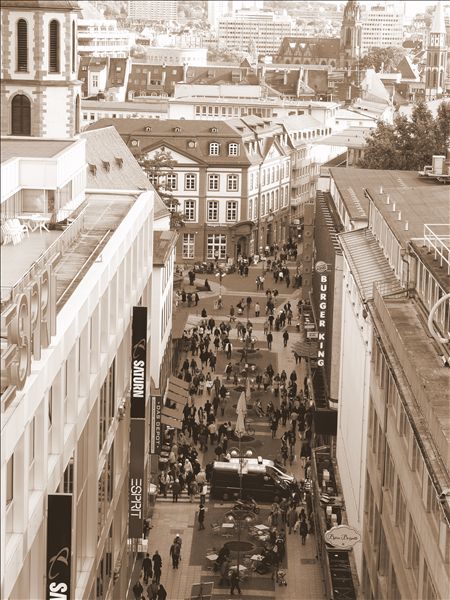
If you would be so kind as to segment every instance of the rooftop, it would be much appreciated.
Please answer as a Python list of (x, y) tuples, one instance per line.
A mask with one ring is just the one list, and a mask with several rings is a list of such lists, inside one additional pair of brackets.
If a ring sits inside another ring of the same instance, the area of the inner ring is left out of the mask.
[(153, 238), (153, 265), (164, 265), (169, 257), (170, 253), (175, 245), (177, 238), (177, 231), (154, 231)]
[[(326, 142), (331, 146), (340, 146), (354, 148), (364, 148), (366, 145), (366, 139), (372, 129), (367, 127), (350, 127), (341, 131), (337, 131), (327, 137)], [(315, 144), (322, 144), (324, 141), (319, 141)]]
[[(369, 201), (364, 192), (369, 189), (370, 196), (379, 194), (380, 188), (383, 188), (384, 202), (388, 193), (393, 200), (393, 194), (397, 194), (401, 199), (397, 209), (402, 211), (402, 221), (393, 225), (406, 240), (415, 237), (422, 237), (424, 223), (433, 221), (430, 203), (438, 209), (439, 219), (444, 218), (443, 222), (449, 222), (448, 193), (448, 187), (419, 178), (416, 171), (363, 169), (355, 168), (331, 168), (330, 172), (341, 195), (351, 219), (367, 219), (369, 205)], [(401, 234), (399, 230), (404, 229), (405, 221), (409, 221), (410, 213), (411, 219), (409, 230)], [(409, 200), (410, 196), (415, 198), (410, 205)], [(389, 208), (392, 212), (392, 201)], [(396, 219), (391, 219), (393, 223)], [(446, 217), (442, 216), (446, 213)]]
[[(404, 245), (413, 238), (422, 238), (424, 234), (424, 227), (425, 223), (446, 224), (450, 223), (450, 196), (449, 189), (446, 185), (421, 179), (414, 172), (402, 171), (397, 174), (395, 188), (383, 177), (383, 193), (380, 195), (380, 187), (367, 182), (367, 190), (375, 205), (381, 213), (396, 237)], [(386, 203), (389, 194), (389, 204)], [(388, 172), (382, 171), (383, 175)]]
[(1, 161), (2, 163), (13, 158), (21, 157), (34, 158), (53, 158), (78, 140), (57, 140), (28, 138), (5, 137), (1, 139), (0, 150)]

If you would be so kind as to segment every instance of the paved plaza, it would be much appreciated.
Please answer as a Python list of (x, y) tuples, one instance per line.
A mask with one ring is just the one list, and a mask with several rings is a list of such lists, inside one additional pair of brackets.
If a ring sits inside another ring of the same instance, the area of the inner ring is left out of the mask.
[[(185, 492), (178, 503), (173, 503), (169, 494), (167, 499), (158, 498), (154, 506), (151, 531), (149, 535), (148, 548), (151, 556), (158, 549), (163, 559), (163, 565), (161, 581), (168, 593), (168, 600), (184, 600), (191, 597), (192, 585), (209, 582), (214, 584), (212, 598), (216, 600), (227, 600), (232, 597), (228, 585), (219, 585), (220, 575), (213, 572), (206, 558), (207, 552), (219, 549), (226, 540), (211, 533), (211, 523), (219, 512), (224, 514), (231, 504), (208, 500), (204, 531), (197, 531), (196, 517), (198, 508), (198, 499), (192, 503)], [(279, 293), (276, 304), (277, 308), (289, 300), (293, 308), (294, 319), (288, 328), (290, 335), (287, 347), (283, 346), (282, 332), (274, 332), (272, 351), (268, 351), (263, 329), (266, 316), (254, 317), (254, 302), (259, 301), (263, 316), (266, 300), (265, 291), (256, 292), (256, 276), (261, 273), (261, 266), (251, 266), (248, 277), (241, 277), (237, 273), (224, 277), (221, 290), (224, 306), (222, 310), (216, 310), (215, 305), (219, 292), (219, 285), (213, 275), (198, 275), (195, 284), (200, 287), (207, 277), (212, 288), (211, 292), (200, 292), (200, 300), (197, 306), (174, 306), (174, 327), (179, 329), (195, 322), (204, 307), (209, 317), (213, 316), (217, 324), (224, 320), (229, 320), (230, 305), (236, 306), (240, 299), (251, 295), (253, 302), (248, 315), (253, 325), (253, 334), (257, 338), (255, 358), (250, 359), (263, 370), (270, 362), (279, 373), (283, 368), (289, 375), (294, 368), (301, 383), (305, 374), (303, 364), (297, 365), (290, 347), (296, 338), (296, 305), (300, 296), (299, 290), (287, 288), (285, 284), (277, 285)], [(317, 560), (314, 535), (310, 535), (303, 547), (298, 532), (287, 536), (286, 557), (283, 566), (287, 571), (287, 586), (279, 586), (273, 581), (272, 576), (253, 573), (241, 584), (242, 596), (250, 600), (309, 600), (322, 599), (324, 594), (320, 564)], [(253, 444), (254, 452), (266, 458), (277, 458), (280, 446), (280, 438), (286, 429), (280, 426), (273, 441), (266, 418), (256, 419), (251, 415), (257, 438)], [(180, 534), (183, 541), (181, 562), (178, 570), (172, 569), (169, 549), (176, 534)], [(231, 395), (223, 418), (218, 416), (217, 423), (236, 418), (233, 400), (236, 396)], [(224, 352), (219, 350), (216, 374), (222, 379), (226, 361)], [(305, 476), (299, 459), (287, 470), (302, 480)], [(206, 453), (199, 453), (203, 466), (215, 457), (211, 446)], [(265, 290), (275, 288), (269, 272), (266, 277)], [(196, 405), (200, 407), (206, 400), (206, 394), (195, 396)], [(231, 362), (238, 363), (240, 355), (234, 349)], [(229, 332), (232, 343), (236, 340), (236, 327)], [(135, 569), (133, 584), (140, 572), (140, 560)], [(245, 310), (243, 315), (235, 317), (246, 323), (247, 315)], [(300, 446), (297, 442), (296, 451), (298, 457)], [(186, 277), (182, 285), (187, 287), (188, 282)], [(293, 271), (295, 267), (292, 262), (289, 266)], [(181, 362), (186, 357), (183, 352)], [(129, 599), (134, 598), (130, 591)], [(189, 360), (192, 353), (187, 353)]]

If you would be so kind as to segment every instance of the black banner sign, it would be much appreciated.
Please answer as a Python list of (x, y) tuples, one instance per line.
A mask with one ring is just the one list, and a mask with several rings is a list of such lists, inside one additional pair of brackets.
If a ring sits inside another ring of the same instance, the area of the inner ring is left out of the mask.
[(150, 405), (150, 454), (159, 454), (161, 449), (162, 435), (161, 424), (162, 404), (162, 400), (161, 396), (151, 396)]
[(47, 536), (47, 556), (46, 579), (46, 600), (59, 599), (69, 600), (71, 597), (70, 593), (71, 575), (72, 507), (72, 494), (49, 494), (48, 499)]
[(146, 350), (147, 328), (147, 307), (133, 307), (132, 326), (132, 344), (131, 383), (131, 418), (145, 418), (146, 370)]
[(141, 538), (143, 530), (145, 481), (145, 472), (144, 474), (146, 449), (145, 446), (145, 419), (132, 419), (130, 433), (130, 467), (129, 490), (129, 538)]

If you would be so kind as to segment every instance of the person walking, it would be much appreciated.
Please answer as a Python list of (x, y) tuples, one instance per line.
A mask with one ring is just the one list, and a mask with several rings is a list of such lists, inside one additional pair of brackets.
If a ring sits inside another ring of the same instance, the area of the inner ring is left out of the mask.
[(291, 534), (298, 520), (298, 515), (294, 505), (292, 506), (289, 511), (288, 510), (287, 516), (288, 534)]
[(162, 559), (160, 555), (159, 554), (158, 550), (155, 550), (155, 552), (152, 558), (153, 562), (153, 569), (154, 573), (153, 580), (158, 584), (159, 584), (161, 575), (162, 563)]
[(142, 562), (143, 578), (144, 584), (147, 585), (150, 578), (151, 581), (153, 574), (152, 562), (150, 558), (149, 553), (147, 553)]
[(178, 502), (178, 497), (181, 491), (181, 486), (178, 478), (173, 482), (172, 486), (173, 502)]
[(143, 591), (144, 591), (142, 584), (141, 585), (140, 581), (137, 581), (134, 585), (132, 589), (135, 597), (135, 600), (141, 600)]
[(178, 569), (178, 566), (180, 558), (180, 544), (173, 542), (170, 548), (170, 555), (172, 559), (172, 563), (173, 569)]
[(241, 595), (242, 594), (240, 586), (240, 576), (236, 568), (231, 571), (230, 580), (230, 595), (234, 595), (234, 590), (237, 589), (239, 595)]
[(158, 598), (159, 584), (154, 580), (153, 580), (148, 587), (147, 590), (148, 599), (151, 600), (158, 600)]
[(260, 315), (260, 305), (257, 301), (255, 304), (255, 317), (259, 317)]
[(302, 519), (300, 523), (299, 530), (300, 536), (302, 541), (302, 545), (305, 545), (306, 539), (308, 532), (308, 527), (305, 519)]
[(266, 338), (267, 342), (267, 346), (270, 351), (272, 347), (273, 338), (273, 335), (270, 330), (267, 334)]
[(284, 347), (286, 347), (289, 339), (289, 334), (286, 328), (283, 333), (283, 339)]
[(198, 531), (203, 530), (205, 529), (204, 525), (205, 515), (205, 506), (202, 504), (199, 509), (198, 516), (198, 524), (199, 522)]
[(162, 584), (160, 584), (158, 590), (157, 596), (157, 600), (166, 600), (167, 596), (167, 592)]

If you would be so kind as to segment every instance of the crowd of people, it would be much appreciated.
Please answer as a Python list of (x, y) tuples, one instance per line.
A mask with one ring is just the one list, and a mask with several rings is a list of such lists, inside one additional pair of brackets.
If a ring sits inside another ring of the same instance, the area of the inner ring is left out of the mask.
[[(212, 461), (202, 467), (202, 454), (212, 447), (216, 460), (228, 460), (230, 441), (233, 437), (233, 425), (225, 416), (229, 396), (229, 385), (237, 385), (242, 371), (240, 363), (231, 360), (234, 349), (230, 333), (232, 328), (236, 328), (237, 338), (242, 340), (241, 361), (247, 362), (246, 349), (254, 349), (256, 340), (251, 319), (264, 316), (263, 330), (270, 350), (276, 333), (280, 331), (285, 348), (289, 340), (288, 325), (292, 325), (295, 309), (289, 301), (277, 306), (279, 289), (267, 289), (267, 273), (271, 271), (274, 284), (298, 287), (301, 283), (301, 272), (291, 274), (286, 261), (296, 253), (296, 245), (290, 242), (281, 248), (269, 249), (273, 259), (266, 259), (266, 270), (256, 278), (257, 291), (265, 291), (265, 307), (259, 295), (255, 302), (251, 297), (243, 298), (234, 306), (230, 306), (229, 317), (220, 321), (203, 310), (199, 324), (183, 334), (183, 347), (186, 353), (177, 376), (189, 384), (189, 399), (184, 408), (181, 431), (176, 432), (171, 442), (169, 457), (158, 478), (159, 494), (166, 497), (170, 494), (173, 502), (177, 503), (181, 493), (186, 490), (191, 503), (199, 499), (196, 517), (199, 532), (205, 529), (206, 499), (212, 468)], [(309, 401), (306, 376), (302, 383), (298, 382), (295, 368), (289, 375), (284, 368), (276, 373), (270, 363), (263, 369), (258, 368), (252, 380), (253, 390), (270, 392), (270, 398), (264, 397), (264, 405), (256, 392), (254, 408), (257, 415), (266, 419), (273, 439), (280, 440), (277, 462), (284, 467), (300, 460), (307, 480), (311, 475), (311, 429), (313, 410)], [(303, 545), (314, 528), (311, 505), (306, 494), (301, 494), (272, 503), (268, 519), (269, 540), (264, 550), (264, 560), (274, 566), (274, 571), (283, 561), (286, 545), (286, 535), (297, 531)], [(148, 598), (158, 600), (166, 597), (160, 581), (162, 562), (157, 550), (152, 558), (147, 554), (142, 564), (145, 586), (149, 581)], [(178, 569), (181, 558), (181, 539), (178, 535), (171, 544), (169, 553), (173, 569)], [(177, 295), (177, 302), (197, 306), (199, 299), (197, 292), (185, 292), (183, 288)], [(225, 557), (219, 566), (222, 578), (229, 581), (230, 569), (229, 557)], [(238, 261), (238, 272), (243, 277), (248, 276), (250, 260)], [(222, 352), (227, 361), (223, 374), (216, 373), (218, 358)], [(230, 581), (231, 593), (240, 592), (238, 576)], [(195, 274), (190, 273), (190, 284), (194, 284)], [(297, 354), (296, 364), (302, 359)], [(278, 437), (280, 427), (283, 433)], [(300, 311), (300, 301), (296, 307)]]

